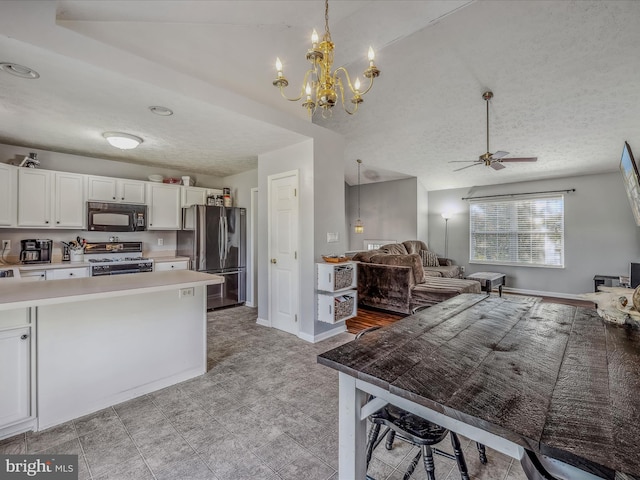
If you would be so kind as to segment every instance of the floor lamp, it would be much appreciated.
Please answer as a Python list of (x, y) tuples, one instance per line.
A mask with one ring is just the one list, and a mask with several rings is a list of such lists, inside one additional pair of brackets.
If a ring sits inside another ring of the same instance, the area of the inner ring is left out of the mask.
[(444, 254), (445, 258), (448, 258), (448, 221), (451, 217), (451, 213), (442, 213), (442, 217), (445, 221), (445, 252)]

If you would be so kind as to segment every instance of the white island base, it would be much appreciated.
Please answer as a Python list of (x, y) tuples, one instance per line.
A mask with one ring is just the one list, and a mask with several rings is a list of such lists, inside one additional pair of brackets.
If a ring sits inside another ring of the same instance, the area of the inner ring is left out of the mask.
[[(26, 289), (20, 283), (6, 284), (0, 292), (0, 327), (20, 324), (12, 318), (27, 319), (24, 329), (27, 334), (31, 328), (31, 351), (31, 381), (15, 381), (15, 385), (25, 385), (24, 392), (29, 392), (31, 407), (23, 408), (24, 420), (0, 426), (0, 438), (31, 429), (42, 430), (127, 400), (206, 373), (206, 285), (224, 282), (222, 277), (189, 271), (171, 271), (120, 276), (62, 280), (38, 283), (39, 289)], [(6, 404), (20, 406), (25, 395), (14, 395), (16, 399)]]
[(206, 319), (204, 319), (204, 287), (194, 287), (194, 296), (178, 299), (179, 290), (142, 294), (133, 296), (37, 307), (38, 348), (38, 429), (43, 429), (199, 375), (206, 372)]

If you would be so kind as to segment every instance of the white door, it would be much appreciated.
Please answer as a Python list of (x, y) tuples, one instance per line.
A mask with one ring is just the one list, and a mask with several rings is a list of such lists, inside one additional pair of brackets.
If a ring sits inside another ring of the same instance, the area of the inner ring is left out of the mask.
[(148, 189), (147, 193), (149, 221), (147, 226), (148, 230), (176, 230), (180, 229), (181, 223), (181, 187), (177, 185), (157, 184), (150, 183), (146, 185)]
[(23, 227), (49, 227), (51, 218), (51, 190), (52, 184), (50, 171), (44, 170), (25, 168), (21, 168), (18, 172), (18, 226)]
[(5, 164), (0, 164), (0, 226), (15, 226), (16, 222), (16, 208), (17, 186), (17, 167)]
[(269, 272), (269, 305), (270, 323), (274, 327), (297, 335), (299, 330), (298, 319), (299, 290), (298, 245), (298, 172), (294, 171), (277, 175), (273, 175), (268, 177), (269, 213), (268, 225), (269, 247), (268, 245), (270, 267)]

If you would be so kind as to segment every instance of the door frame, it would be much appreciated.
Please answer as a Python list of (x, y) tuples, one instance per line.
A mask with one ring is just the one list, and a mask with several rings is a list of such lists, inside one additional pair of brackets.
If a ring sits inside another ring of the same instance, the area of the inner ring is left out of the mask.
[(296, 335), (300, 337), (300, 326), (301, 320), (299, 311), (301, 300), (300, 279), (301, 277), (299, 256), (300, 238), (300, 206), (299, 169), (274, 174), (267, 176), (267, 195), (268, 199), (267, 228), (267, 256), (266, 260), (268, 262), (268, 323), (273, 328), (272, 308), (273, 276), (273, 269), (270, 260), (272, 249), (272, 220), (271, 216), (272, 210), (272, 181), (288, 177), (294, 177), (296, 192), (297, 224), (295, 227), (296, 249), (298, 253), (298, 260), (294, 269), (295, 278), (292, 284), (296, 286), (293, 293), (294, 311), (297, 316), (297, 330)]
[(252, 307), (257, 307), (257, 270), (256, 266), (257, 252), (257, 238), (258, 200), (258, 187), (250, 188), (250, 201), (249, 222), (249, 228), (247, 232), (248, 236), (248, 255), (249, 263), (247, 271), (247, 298), (246, 305)]

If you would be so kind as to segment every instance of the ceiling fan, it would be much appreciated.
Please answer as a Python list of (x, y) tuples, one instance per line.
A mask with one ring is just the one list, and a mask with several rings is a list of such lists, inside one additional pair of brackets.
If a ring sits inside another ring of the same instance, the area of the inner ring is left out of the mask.
[(468, 161), (451, 161), (448, 163), (473, 162), (472, 164), (455, 170), (453, 171), (458, 171), (477, 165), (483, 165), (490, 167), (495, 170), (500, 170), (505, 168), (504, 162), (533, 162), (537, 161), (537, 157), (516, 158), (505, 158), (510, 152), (498, 151), (494, 153), (490, 153), (489, 148), (489, 100), (493, 97), (493, 93), (490, 90), (483, 93), (482, 98), (486, 101), (487, 135), (487, 150), (485, 154), (480, 155), (478, 160)]

